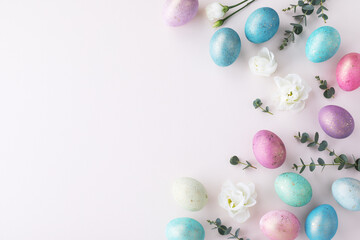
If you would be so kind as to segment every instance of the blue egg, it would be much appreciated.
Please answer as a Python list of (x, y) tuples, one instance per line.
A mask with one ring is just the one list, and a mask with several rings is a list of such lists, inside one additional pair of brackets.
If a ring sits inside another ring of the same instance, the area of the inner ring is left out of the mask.
[(214, 62), (219, 66), (225, 67), (230, 65), (238, 58), (241, 48), (241, 41), (239, 36), (233, 29), (229, 28), (221, 28), (215, 32), (211, 39), (210, 44), (210, 54)]
[(203, 226), (197, 221), (191, 218), (185, 218), (177, 218), (170, 221), (167, 226), (166, 231), (166, 236), (168, 240), (204, 240), (205, 236), (205, 232)]
[(249, 16), (246, 22), (245, 27), (245, 34), (248, 40), (253, 43), (259, 44), (267, 41), (271, 39), (275, 35), (278, 30), (279, 26), (279, 17), (277, 13), (274, 9), (268, 7), (264, 7), (256, 10)]
[(305, 230), (306, 234), (310, 240), (331, 240), (337, 232), (338, 224), (338, 218), (335, 209), (331, 206), (327, 204), (324, 204), (317, 207), (310, 212), (306, 219), (305, 226)]
[(307, 41), (306, 46), (306, 55), (309, 60), (315, 63), (323, 62), (329, 59), (335, 55), (338, 50), (340, 46), (341, 40), (339, 32), (335, 28), (328, 26), (324, 26), (319, 28), (312, 32)]
[(356, 179), (352, 178), (341, 178), (337, 180), (332, 184), (332, 194), (335, 199), (340, 205), (346, 209), (353, 211), (360, 211), (360, 181)]

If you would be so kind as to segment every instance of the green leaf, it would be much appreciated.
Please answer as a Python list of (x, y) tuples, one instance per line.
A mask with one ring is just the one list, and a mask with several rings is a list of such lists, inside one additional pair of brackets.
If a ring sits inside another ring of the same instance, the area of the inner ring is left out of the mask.
[(317, 9), (316, 14), (320, 14), (322, 12), (323, 8), (323, 6), (321, 6)]
[(360, 159), (357, 159), (355, 162), (355, 169), (358, 171), (360, 171)]
[(226, 229), (225, 234), (226, 235), (227, 235), (231, 232), (232, 228), (233, 227), (230, 227)]
[(303, 10), (306, 11), (313, 11), (314, 10), (314, 6), (309, 4), (304, 4), (302, 7)]
[(314, 142), (317, 143), (318, 143), (319, 138), (319, 134), (320, 133), (316, 132), (314, 138)]
[(303, 165), (299, 173), (301, 174), (305, 169), (306, 167), (307, 166)]
[(308, 144), (307, 147), (312, 147), (316, 146), (316, 142), (312, 142)]
[(317, 18), (323, 18), (325, 22), (327, 19), (328, 21), (328, 16), (325, 14), (321, 14), (317, 16), (319, 17)]
[(319, 5), (321, 1), (319, 0), (311, 0), (311, 4), (314, 5)]
[(342, 154), (338, 157), (343, 161), (341, 162), (347, 163), (348, 161), (348, 159), (346, 155)]
[(237, 156), (233, 156), (232, 158), (231, 156), (230, 162), (232, 165), (236, 165), (239, 164), (240, 161), (238, 157)]
[(235, 235), (237, 237), (238, 237), (240, 232), (240, 228), (238, 228), (235, 232), (234, 236)]
[(294, 168), (297, 172), (298, 169), (298, 166), (295, 164), (293, 164), (293, 170)]
[(220, 235), (227, 235), (225, 233), (227, 229), (227, 227), (223, 225), (221, 225), (220, 227), (219, 225), (218, 231)]
[(303, 29), (302, 25), (298, 26), (294, 26), (293, 30), (295, 34), (300, 35), (298, 34), (302, 34), (300, 33), (304, 30)]
[(314, 159), (311, 159), (312, 161), (309, 167), (310, 171), (313, 172), (315, 170), (316, 166), (313, 160)]
[(298, 1), (298, 5), (301, 6), (305, 5), (304, 4), (304, 1)]
[(334, 160), (335, 163), (341, 163), (342, 161), (343, 160), (339, 157), (336, 157)]
[(330, 156), (334, 156), (335, 155), (335, 151), (334, 150), (330, 152), (329, 153)]
[(262, 104), (262, 103), (260, 99), (256, 99), (253, 101), (253, 105), (255, 109), (259, 108)]
[(342, 170), (344, 168), (345, 164), (345, 162), (341, 162), (338, 168), (338, 170)]
[(218, 218), (215, 220), (215, 224), (219, 226), (221, 225), (221, 221), (220, 218)]
[[(323, 90), (326, 90), (327, 89), (327, 85), (328, 84), (324, 83), (320, 85), (319, 84), (319, 88)], [(326, 80), (325, 81), (326, 83)]]
[(300, 160), (303, 166), (304, 165), (305, 165), (302, 159), (300, 157)]
[(318, 158), (318, 164), (321, 166), (325, 166), (325, 163), (323, 159), (322, 158)]
[(318, 148), (318, 151), (323, 151), (327, 148), (328, 144), (324, 139), (320, 144)]
[(309, 138), (309, 134), (305, 133), (302, 133), (302, 135), (300, 141), (302, 143), (303, 143), (307, 142)]

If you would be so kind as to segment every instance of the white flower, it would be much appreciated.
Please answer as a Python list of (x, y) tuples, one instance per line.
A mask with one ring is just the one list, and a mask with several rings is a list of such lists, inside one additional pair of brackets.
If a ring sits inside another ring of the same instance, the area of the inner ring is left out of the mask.
[(276, 84), (278, 88), (278, 92), (276, 96), (276, 100), (278, 103), (278, 110), (293, 110), (297, 112), (302, 110), (305, 106), (305, 101), (308, 97), (311, 89), (297, 74), (288, 74), (285, 78), (277, 77), (274, 78)]
[(223, 184), (221, 192), (218, 197), (219, 205), (223, 208), (229, 212), (229, 216), (233, 218), (240, 223), (245, 222), (250, 216), (248, 208), (254, 206), (256, 203), (256, 199), (257, 195), (255, 191), (255, 186), (253, 183), (245, 184), (240, 182), (235, 185), (229, 180)]
[(250, 58), (249, 61), (249, 65), (251, 72), (257, 75), (268, 77), (276, 71), (278, 65), (275, 59), (274, 58), (274, 54), (271, 52), (265, 47), (263, 47), (258, 53), (258, 55)]
[(215, 2), (206, 6), (206, 9), (205, 9), (207, 17), (208, 17), (209, 21), (214, 22), (223, 18), (228, 9), (226, 6), (224, 6), (217, 2)]

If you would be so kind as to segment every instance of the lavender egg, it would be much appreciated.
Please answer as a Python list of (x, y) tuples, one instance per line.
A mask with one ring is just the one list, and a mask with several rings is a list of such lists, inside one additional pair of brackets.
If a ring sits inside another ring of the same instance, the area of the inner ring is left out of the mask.
[(331, 137), (338, 139), (342, 139), (347, 137), (351, 135), (354, 129), (354, 120), (348, 111), (341, 107), (334, 105), (329, 105), (322, 108), (319, 112), (318, 116), (320, 125), (324, 132)]
[(298, 236), (300, 229), (301, 224), (296, 216), (290, 212), (285, 210), (274, 210), (276, 211), (271, 211), (267, 213), (261, 218), (260, 223), (260, 229), (269, 239), (274, 240), (294, 240)]
[(273, 169), (281, 166), (284, 162), (286, 158), (286, 149), (284, 144), (280, 138), (274, 133), (270, 131), (266, 130), (261, 130), (254, 135), (253, 142), (253, 152), (257, 161), (262, 165), (267, 168)]
[(199, 4), (197, 0), (167, 0), (164, 6), (163, 16), (166, 23), (170, 26), (175, 27), (183, 25), (190, 21), (190, 20), (194, 18), (197, 13)]
[(358, 53), (350, 53), (341, 58), (341, 59), (337, 65), (336, 72), (336, 76), (338, 84), (340, 88), (346, 91), (352, 91), (356, 89), (360, 86), (360, 54)]

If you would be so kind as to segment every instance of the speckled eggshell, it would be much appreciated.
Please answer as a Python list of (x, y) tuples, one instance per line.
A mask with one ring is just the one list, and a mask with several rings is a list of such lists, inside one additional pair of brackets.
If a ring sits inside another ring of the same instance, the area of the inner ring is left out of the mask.
[(356, 179), (352, 178), (340, 178), (335, 181), (332, 185), (332, 194), (336, 201), (344, 208), (353, 211), (360, 211), (360, 181)]
[(214, 33), (211, 39), (210, 44), (210, 53), (211, 57), (215, 63), (219, 66), (224, 67), (228, 66), (235, 62), (238, 57), (240, 53), (241, 47), (241, 41), (239, 36), (236, 31), (230, 28), (221, 28)]
[(290, 212), (285, 210), (274, 210), (276, 211), (271, 211), (266, 214), (261, 218), (260, 223), (260, 228), (263, 233), (271, 240), (294, 240), (298, 236), (300, 229), (301, 224), (296, 216)]
[(166, 236), (168, 240), (204, 240), (205, 236), (205, 232), (203, 226), (197, 221), (191, 218), (178, 218), (171, 220), (168, 224), (166, 230)]
[(167, 0), (165, 3), (163, 11), (163, 17), (166, 23), (170, 26), (175, 27), (183, 25), (190, 21), (190, 20), (194, 18), (197, 13), (199, 4), (197, 0)]
[(335, 105), (327, 105), (320, 110), (318, 115), (319, 123), (324, 132), (331, 137), (338, 139), (342, 139), (347, 137), (351, 135), (354, 130), (355, 124), (353, 118), (349, 112), (343, 108)]
[(280, 138), (274, 133), (270, 131), (266, 130), (261, 130), (254, 135), (253, 142), (253, 152), (258, 162), (264, 167), (272, 169), (280, 167), (284, 162), (286, 158), (286, 149), (284, 144)]
[(335, 55), (338, 50), (340, 46), (341, 40), (339, 32), (335, 28), (328, 26), (324, 26), (319, 28), (312, 32), (307, 41), (306, 46), (306, 55), (308, 59), (312, 62), (317, 63), (323, 62), (329, 59)]
[(360, 86), (360, 54), (358, 53), (349, 53), (342, 58), (337, 65), (336, 72), (336, 76), (338, 84), (340, 88), (346, 91), (352, 91), (356, 89)]
[(327, 204), (324, 204), (317, 207), (310, 212), (306, 219), (305, 226), (305, 230), (306, 234), (310, 240), (331, 240), (337, 232), (338, 224), (338, 218), (335, 209), (331, 206)]
[(253, 43), (259, 44), (267, 41), (271, 39), (275, 35), (278, 30), (279, 26), (279, 17), (277, 13), (274, 9), (268, 7), (264, 7), (256, 10), (249, 16), (246, 22), (245, 27), (245, 34), (248, 40)]
[(278, 176), (275, 181), (275, 190), (277, 194), (283, 202), (291, 206), (296, 207), (300, 207), (305, 205), (311, 201), (312, 195), (312, 188), (309, 182), (305, 178), (298, 174), (290, 172), (286, 172)]
[(205, 187), (198, 181), (192, 178), (187, 177), (183, 177), (175, 180), (173, 184), (172, 189), (173, 196), (176, 202), (183, 208), (190, 211), (198, 211), (202, 209), (206, 205), (208, 200), (208, 196)]

